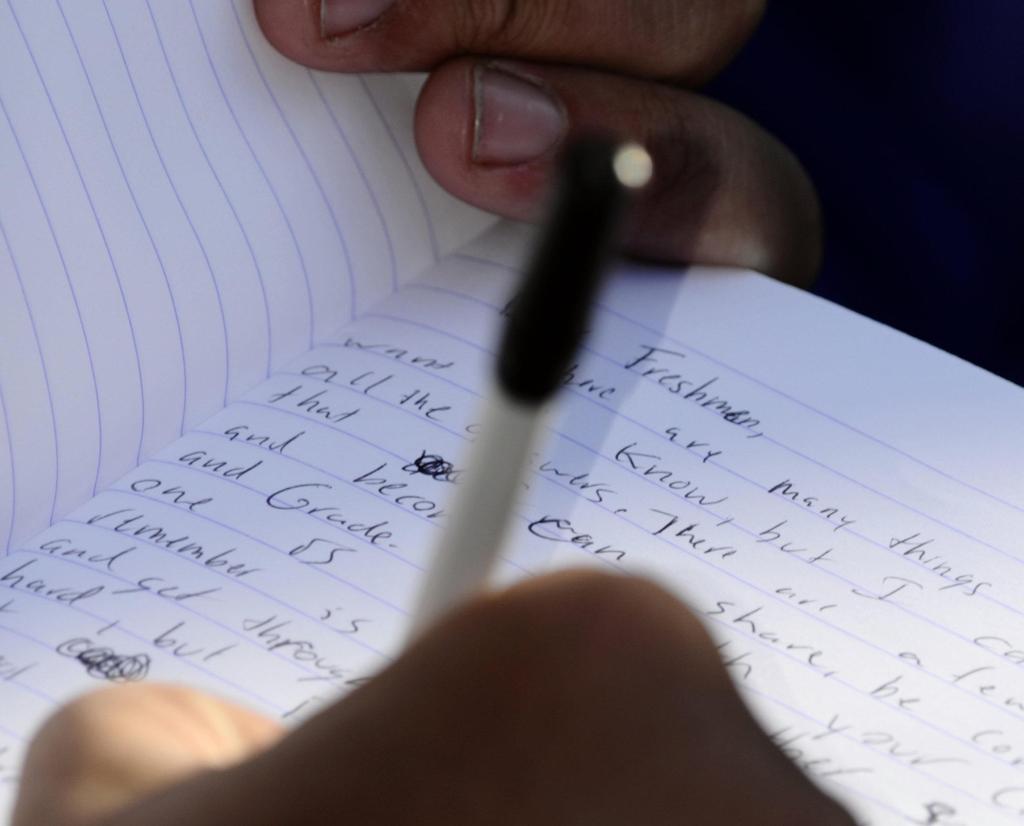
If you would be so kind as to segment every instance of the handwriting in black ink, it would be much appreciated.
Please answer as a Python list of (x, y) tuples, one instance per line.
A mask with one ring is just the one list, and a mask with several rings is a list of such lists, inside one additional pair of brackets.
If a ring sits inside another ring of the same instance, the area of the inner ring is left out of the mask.
[(96, 679), (119, 683), (141, 681), (147, 676), (150, 665), (150, 657), (146, 654), (121, 655), (116, 653), (109, 647), (96, 645), (87, 638), (74, 638), (61, 643), (56, 649), (58, 654), (76, 660), (85, 666), (87, 674)]
[(457, 481), (460, 471), (455, 470), (454, 466), (437, 454), (429, 454), (424, 450), (417, 459), (403, 466), (402, 470), (411, 475), (425, 475), (438, 481), (453, 483)]

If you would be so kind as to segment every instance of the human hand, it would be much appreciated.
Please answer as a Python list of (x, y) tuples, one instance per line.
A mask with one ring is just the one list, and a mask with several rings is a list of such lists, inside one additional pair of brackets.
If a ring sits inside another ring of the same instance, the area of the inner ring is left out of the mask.
[(740, 702), (714, 647), (693, 615), (665, 591), (641, 580), (577, 572), (536, 579), (503, 593), (479, 599), (443, 621), (371, 682), (282, 739), (276, 725), (239, 708), (187, 690), (156, 686), (118, 687), (87, 696), (61, 711), (45, 726), (30, 749), (14, 826), (179, 826), (224, 826), (325, 826), (342, 823), (432, 826), (544, 826), (645, 824), (852, 826), (851, 819), (817, 789), (769, 742)]
[(424, 163), (441, 185), (464, 200), (510, 218), (536, 218), (559, 146), (572, 134), (596, 130), (643, 142), (655, 158), (656, 178), (638, 209), (630, 235), (631, 251), (652, 259), (746, 266), (804, 285), (813, 278), (820, 256), (821, 233), (816, 194), (798, 162), (778, 141), (740, 114), (691, 90), (720, 71), (755, 28), (763, 11), (763, 0), (255, 0), (256, 14), (267, 37), (283, 54), (311, 67), (342, 72), (420, 70), (432, 72), (416, 109), (416, 139)]

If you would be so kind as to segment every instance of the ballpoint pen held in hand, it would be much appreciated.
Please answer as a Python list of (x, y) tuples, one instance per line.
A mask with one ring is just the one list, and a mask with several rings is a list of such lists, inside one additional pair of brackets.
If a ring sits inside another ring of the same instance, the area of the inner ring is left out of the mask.
[(645, 186), (652, 174), (651, 157), (639, 145), (592, 138), (577, 142), (566, 152), (554, 205), (518, 295), (512, 303), (496, 363), (496, 379), (485, 405), (479, 435), (471, 450), (467, 469), (460, 479), (450, 516), (426, 579), (413, 620), (412, 633), (418, 635), (446, 611), (482, 587), (500, 553), (527, 464), (546, 418), (545, 413), (585, 334), (590, 311), (605, 272), (618, 248), (619, 228), (632, 192)]

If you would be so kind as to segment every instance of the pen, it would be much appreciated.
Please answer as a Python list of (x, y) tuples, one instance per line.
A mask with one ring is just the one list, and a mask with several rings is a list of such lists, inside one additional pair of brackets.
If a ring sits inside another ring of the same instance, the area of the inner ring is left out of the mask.
[(484, 407), (479, 435), (471, 449), (468, 465), (456, 491), (450, 517), (428, 572), (413, 619), (412, 634), (419, 634), (446, 611), (482, 587), (500, 553), (531, 453), (546, 417), (546, 411), (586, 331), (591, 306), (617, 244), (619, 226), (630, 192), (646, 185), (653, 171), (650, 156), (639, 145), (589, 137), (573, 145), (566, 153), (554, 207), (519, 292), (510, 308), (496, 363), (496, 380)]

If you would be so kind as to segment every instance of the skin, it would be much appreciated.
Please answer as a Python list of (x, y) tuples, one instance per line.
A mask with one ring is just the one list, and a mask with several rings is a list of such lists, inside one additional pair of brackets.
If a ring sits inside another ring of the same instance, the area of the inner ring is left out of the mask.
[(43, 728), (30, 751), (14, 826), (220, 825), (225, 824), (319, 826), (348, 823), (432, 826), (617, 824), (731, 826), (744, 823), (795, 826), (852, 826), (852, 821), (776, 750), (745, 710), (700, 622), (671, 595), (645, 580), (571, 571), (534, 580), (506, 592), (481, 598), (450, 615), (375, 679), (289, 735), (281, 737), (273, 724), (241, 709), (183, 689), (161, 686), (116, 687), (88, 696), (63, 709)]
[[(442, 621), (376, 678), (292, 733), (245, 709), (179, 686), (125, 685), (90, 694), (61, 709), (39, 732), (28, 752), (14, 826), (106, 826), (233, 823), (317, 826), (344, 822), (460, 826), (474, 824), (646, 824), (849, 826), (854, 822), (774, 748), (743, 706), (700, 622), (667, 592), (643, 580), (578, 572), (541, 578), (476, 600)], [(751, 120), (693, 90), (726, 65), (760, 21), (764, 3), (756, 0), (399, 0), (377, 20), (343, 36), (322, 37), (319, 0), (256, 0), (256, 14), (269, 41), (296, 62), (331, 71), (429, 71), (414, 122), (420, 155), (439, 183), (460, 198), (508, 217), (534, 220), (542, 209), (560, 146), (575, 134), (597, 130), (641, 141), (653, 155), (658, 176), (638, 205), (628, 235), (631, 252), (650, 259), (750, 267), (797, 284), (810, 283), (820, 260), (820, 218), (813, 188), (793, 155)], [(494, 66), (535, 85), (557, 101), (566, 123), (559, 142), (530, 160), (509, 165), (477, 158), (475, 79)]]
[(496, 61), (544, 88), (563, 105), (568, 121), (565, 137), (596, 130), (640, 141), (653, 153), (657, 177), (637, 211), (630, 239), (631, 251), (647, 258), (749, 267), (803, 286), (813, 280), (821, 255), (820, 215), (814, 190), (800, 164), (785, 147), (746, 117), (692, 90), (723, 68), (754, 30), (763, 13), (764, 0), (398, 0), (374, 22), (342, 37), (322, 37), (319, 0), (256, 0), (256, 13), (267, 38), (286, 56), (314, 68), (338, 72), (420, 70), (431, 72), (416, 113), (416, 138), (421, 157), (438, 182), (456, 196), (492, 212), (516, 219), (535, 219), (542, 208), (559, 146), (530, 162), (510, 165), (473, 162), (474, 71)]

